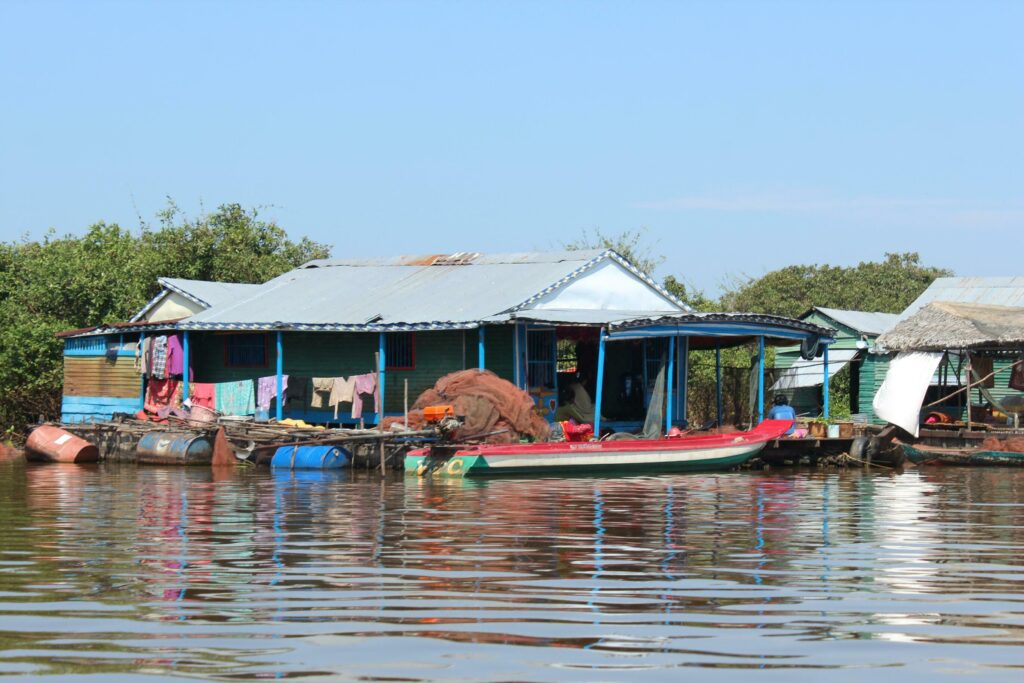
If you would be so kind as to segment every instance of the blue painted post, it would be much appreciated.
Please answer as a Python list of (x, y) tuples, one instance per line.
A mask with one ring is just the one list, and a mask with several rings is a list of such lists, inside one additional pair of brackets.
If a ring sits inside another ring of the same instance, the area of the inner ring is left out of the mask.
[(823, 363), (824, 367), (823, 382), (823, 418), (828, 419), (830, 414), (829, 397), (829, 345), (825, 343), (823, 353)]
[(603, 327), (599, 334), (599, 344), (597, 366), (597, 373), (595, 393), (594, 436), (599, 440), (600, 438), (600, 427), (604, 376), (606, 333)]
[(275, 419), (280, 422), (283, 418), (284, 387), (283, 384), (283, 344), (282, 331), (278, 330), (276, 334), (276, 404)]
[[(140, 380), (140, 399), (139, 408), (140, 410), (144, 408), (145, 393), (146, 385), (146, 375), (142, 373)], [(140, 333), (139, 342), (138, 340), (140, 358), (142, 363), (145, 363), (144, 355), (145, 344), (144, 344), (146, 337), (145, 333)]]
[(676, 373), (677, 375), (678, 406), (677, 410), (678, 416), (677, 422), (684, 426), (688, 426), (688, 387), (687, 383), (688, 379), (689, 360), (689, 337), (681, 337), (678, 343), (678, 365)]
[(666, 381), (665, 430), (666, 436), (671, 429), (673, 417), (673, 380), (675, 377), (675, 336), (668, 338), (668, 366), (666, 374)]
[(485, 368), (485, 330), (483, 325), (478, 326), (478, 369), (482, 372)]
[(759, 336), (758, 365), (758, 388), (757, 392), (758, 410), (758, 423), (764, 421), (764, 377), (765, 347), (764, 336)]
[(716, 377), (716, 414), (718, 427), (721, 428), (724, 417), (723, 402), (722, 379), (721, 348), (720, 341), (716, 340), (715, 357), (716, 365), (715, 369)]
[(378, 426), (381, 425), (384, 416), (385, 386), (385, 370), (386, 366), (385, 351), (385, 333), (380, 331), (379, 336), (378, 371), (379, 375), (380, 410), (377, 419)]
[(182, 392), (182, 400), (187, 400), (189, 397), (190, 385), (189, 387), (190, 353), (190, 342), (189, 331), (185, 330), (183, 334), (183, 369)]

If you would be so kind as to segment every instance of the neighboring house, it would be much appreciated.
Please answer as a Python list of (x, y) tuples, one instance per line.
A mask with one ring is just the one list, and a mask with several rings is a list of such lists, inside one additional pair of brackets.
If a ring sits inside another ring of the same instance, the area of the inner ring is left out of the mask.
[(256, 284), (229, 283), (193, 280), (177, 278), (158, 278), (162, 291), (132, 318), (130, 322), (153, 322), (176, 321), (199, 313), (213, 306), (222, 305), (254, 293), (261, 286)]
[[(829, 378), (850, 364), (850, 404), (848, 408), (850, 414), (870, 413), (874, 394), (884, 379), (885, 361), (869, 352), (878, 336), (895, 324), (899, 316), (894, 314), (845, 310), (820, 307), (813, 307), (801, 315), (799, 319), (836, 330), (835, 341), (829, 348)], [(815, 417), (821, 414), (823, 401), (822, 388), (824, 377), (823, 357), (809, 361), (801, 358), (799, 347), (782, 347), (776, 351), (775, 368), (781, 373), (772, 388), (773, 393), (785, 393), (798, 414)], [(846, 411), (833, 403), (832, 412), (841, 414)]]
[[(1004, 277), (945, 277), (937, 279), (912, 303), (898, 317), (898, 322), (902, 322), (920, 311), (929, 304), (939, 302), (1024, 308), (1024, 276)], [(941, 365), (933, 378), (924, 400), (926, 405), (955, 390), (966, 382), (962, 359), (958, 353), (959, 349), (950, 349), (945, 363)], [(1018, 401), (1022, 394), (1008, 387), (1008, 367), (1015, 359), (1012, 354), (1001, 354), (992, 358), (992, 369), (996, 374), (993, 380), (987, 384), (985, 393), (999, 401), (1011, 398)], [(966, 417), (966, 408), (961, 396), (935, 407), (962, 419)], [(880, 381), (884, 378), (891, 354), (873, 356), (878, 362), (877, 371)], [(986, 400), (976, 390), (971, 397), (975, 405), (980, 405)], [(872, 413), (872, 421), (881, 423), (880, 419)]]
[(131, 413), (141, 409), (143, 384), (136, 367), (136, 346), (142, 332), (173, 331), (176, 322), (216, 305), (221, 305), (253, 292), (260, 285), (211, 282), (172, 278), (160, 278), (161, 291), (128, 322), (65, 332), (64, 365), (64, 387), (62, 403), (62, 421), (79, 422), (90, 419), (108, 419), (115, 413)]
[[(279, 360), (283, 373), (292, 377), (344, 377), (376, 371), (375, 356), (379, 353), (384, 379), (384, 413), (401, 414), (407, 387), (410, 403), (441, 376), (464, 368), (486, 367), (532, 393), (540, 405), (549, 406), (557, 400), (562, 369), (574, 364), (593, 380), (597, 331), (607, 322), (642, 316), (659, 316), (689, 309), (612, 250), (590, 250), (487, 255), (470, 253), (360, 260), (332, 259), (313, 261), (258, 286), (161, 279), (164, 290), (129, 322), (66, 333), (66, 361), (73, 369), (77, 358), (89, 358), (94, 385), (76, 385), (72, 371), (65, 392), (65, 420), (106, 419), (114, 412), (133, 412), (141, 408), (143, 380), (129, 373), (139, 338), (146, 334), (182, 333), (193, 382), (216, 383), (275, 375)], [(643, 375), (647, 345), (621, 344), (608, 357), (608, 368), (623, 375)], [(353, 417), (307, 404), (286, 406), (282, 415), (318, 422), (354, 423)], [(609, 415), (620, 410), (611, 391)], [(363, 413), (365, 422), (375, 423), (378, 415)], [(103, 378), (116, 380), (105, 394)]]

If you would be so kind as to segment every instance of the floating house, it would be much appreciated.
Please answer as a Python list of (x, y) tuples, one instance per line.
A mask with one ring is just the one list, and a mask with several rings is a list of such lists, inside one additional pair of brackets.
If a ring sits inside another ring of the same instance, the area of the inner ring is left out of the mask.
[[(1024, 399), (1024, 393), (1010, 386), (1011, 367), (1019, 358), (1011, 351), (1001, 349), (991, 340), (982, 345), (960, 344), (950, 327), (957, 324), (994, 326), (987, 318), (986, 307), (997, 307), (1019, 312), (1024, 306), (1024, 277), (952, 277), (938, 278), (899, 316), (897, 325), (879, 340), (890, 339), (889, 345), (880, 343), (876, 351), (879, 370), (886, 369), (897, 351), (908, 349), (943, 350), (942, 356), (921, 402), (934, 412), (943, 412), (956, 420), (968, 420), (967, 402), (959, 390), (969, 382), (967, 368), (972, 365), (975, 371), (981, 366), (985, 370), (979, 378), (992, 374), (991, 378), (973, 388), (970, 402), (981, 415), (991, 407), (1006, 403), (1015, 405)], [(937, 334), (948, 333), (946, 346), (936, 342), (927, 344), (909, 334), (907, 330), (919, 336), (926, 327), (933, 327)], [(873, 422), (886, 422), (872, 411)], [(928, 308), (934, 304), (939, 304), (938, 308)], [(960, 318), (968, 322), (956, 323)], [(969, 364), (973, 351), (973, 364)]]
[[(191, 383), (222, 383), (280, 374), (295, 378), (355, 376), (381, 372), (383, 413), (402, 414), (407, 394), (411, 401), (443, 375), (464, 368), (485, 367), (534, 394), (539, 405), (555, 408), (560, 379), (596, 353), (598, 328), (612, 320), (685, 312), (688, 308), (613, 250), (583, 250), (489, 255), (470, 253), (361, 260), (333, 259), (313, 261), (259, 286), (163, 278), (161, 292), (129, 322), (65, 332), (65, 389), (63, 419), (68, 422), (108, 419), (116, 412), (134, 412), (142, 408), (145, 388), (139, 372), (140, 345), (148, 335), (180, 334), (188, 372), (181, 378), (186, 397)], [(322, 423), (376, 423), (378, 411), (333, 411), (308, 397), (276, 408), (270, 417), (288, 417)], [(642, 377), (644, 367), (633, 368), (632, 359), (609, 359), (610, 367)]]
[(62, 421), (69, 423), (109, 419), (116, 413), (133, 413), (143, 408), (144, 380), (140, 376), (137, 360), (139, 340), (144, 333), (174, 332), (177, 322), (215, 305), (223, 304), (252, 292), (257, 285), (200, 281), (177, 278), (159, 278), (160, 292), (128, 322), (69, 331), (62, 334), (64, 338), (64, 387), (62, 401)]
[[(828, 371), (829, 379), (848, 366), (850, 375), (850, 403), (846, 407), (851, 415), (870, 414), (872, 401), (885, 376), (887, 358), (871, 353), (876, 338), (895, 324), (900, 316), (895, 314), (836, 309), (823, 307), (813, 307), (801, 315), (798, 319), (835, 329), (835, 341), (830, 348)], [(803, 359), (798, 346), (777, 349), (774, 368), (781, 373), (771, 388), (773, 392), (785, 394), (798, 415), (816, 417), (822, 414), (824, 373), (823, 358)]]
[[(586, 250), (503, 254), (462, 253), (380, 259), (325, 259), (311, 262), (258, 286), (163, 279), (161, 293), (130, 321), (64, 333), (66, 362), (65, 421), (101, 420), (146, 408), (169, 386), (194, 405), (209, 407), (209, 387), (216, 387), (218, 412), (278, 419), (293, 418), (321, 424), (377, 424), (383, 415), (401, 415), (407, 406), (445, 374), (469, 368), (488, 369), (530, 393), (540, 414), (554, 420), (559, 407), (597, 393), (598, 367), (603, 368), (602, 425), (618, 430), (634, 430), (642, 424), (661, 368), (670, 367), (668, 422), (683, 425), (687, 420), (685, 377), (690, 346), (710, 349), (754, 342), (763, 368), (765, 345), (814, 338), (826, 358), (832, 330), (809, 322), (746, 314), (697, 314), (613, 250)], [(634, 335), (621, 343), (609, 344), (599, 365), (601, 333), (615, 322), (664, 319), (674, 334)], [(348, 401), (324, 395), (322, 381), (363, 383), (370, 393), (357, 389)], [(236, 389), (247, 386), (274, 397), (268, 402), (238, 400)], [(166, 350), (167, 366), (146, 367), (156, 345)], [(76, 383), (75, 367), (88, 360), (90, 383)], [(231, 406), (221, 410), (220, 395), (231, 395)]]

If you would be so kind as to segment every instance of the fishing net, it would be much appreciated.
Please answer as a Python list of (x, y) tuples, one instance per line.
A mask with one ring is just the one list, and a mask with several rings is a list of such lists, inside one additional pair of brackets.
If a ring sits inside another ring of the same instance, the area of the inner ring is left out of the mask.
[[(473, 369), (451, 373), (440, 378), (432, 388), (426, 390), (418, 397), (409, 413), (409, 428), (422, 430), (426, 425), (422, 409), (428, 406), (450, 404), (454, 406), (455, 414), (463, 418), (464, 426), (453, 435), (457, 440), (506, 429), (503, 433), (488, 436), (485, 440), (489, 443), (513, 443), (525, 438), (536, 441), (547, 440), (550, 430), (548, 422), (535, 411), (535, 405), (529, 394), (491, 372)], [(387, 429), (394, 424), (404, 424), (404, 417), (385, 418), (384, 425)]]
[(1000, 439), (994, 436), (990, 436), (983, 440), (980, 446), (980, 450), (985, 451), (1024, 453), (1024, 437), (1009, 437), (1004, 439)]

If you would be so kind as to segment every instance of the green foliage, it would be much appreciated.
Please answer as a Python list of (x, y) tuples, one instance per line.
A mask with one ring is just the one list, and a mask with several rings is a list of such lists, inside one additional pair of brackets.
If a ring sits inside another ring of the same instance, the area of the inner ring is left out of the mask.
[(793, 265), (771, 272), (757, 279), (747, 278), (738, 281), (723, 294), (720, 304), (722, 310), (765, 313), (797, 317), (812, 306), (818, 306), (854, 310), (896, 313), (901, 312), (938, 277), (952, 275), (949, 270), (922, 266), (917, 253), (887, 253), (881, 262), (863, 262), (853, 267), (844, 267), (824, 265)]
[(262, 282), (312, 259), (327, 257), (329, 248), (304, 238), (294, 243), (280, 227), (259, 217), (258, 212), (231, 203), (191, 221), (172, 202), (159, 215), (159, 226), (133, 233), (114, 224), (96, 223), (82, 237), (56, 235), (52, 230), (41, 240), (0, 243), (0, 427), (21, 426), (41, 415), (51, 419), (60, 413), (63, 342), (54, 335), (60, 331), (129, 319), (159, 291), (158, 276), (237, 282)]
[(603, 232), (599, 229), (590, 230), (584, 230), (582, 235), (577, 239), (563, 244), (564, 248), (570, 250), (601, 249), (612, 249), (631, 263), (641, 271), (649, 275), (664, 261), (664, 257), (656, 252), (656, 244), (648, 244), (646, 238), (646, 228), (640, 228), (636, 230), (626, 230), (616, 235), (610, 235)]

